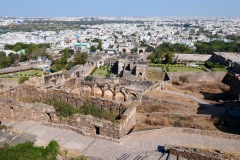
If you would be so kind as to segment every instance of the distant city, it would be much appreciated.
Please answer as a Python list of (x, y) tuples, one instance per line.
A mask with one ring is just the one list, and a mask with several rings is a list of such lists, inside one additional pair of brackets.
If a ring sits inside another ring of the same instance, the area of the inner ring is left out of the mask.
[(183, 160), (190, 159), (194, 160), (205, 159), (239, 159), (240, 155), (240, 52), (240, 17), (133, 17), (129, 16), (121, 17), (16, 17), (0, 16), (0, 152), (0, 159), (37, 159), (122, 160)]

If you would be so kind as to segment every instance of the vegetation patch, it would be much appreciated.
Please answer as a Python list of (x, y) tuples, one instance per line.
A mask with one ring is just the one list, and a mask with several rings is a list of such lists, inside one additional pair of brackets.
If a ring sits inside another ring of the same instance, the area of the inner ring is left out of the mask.
[(96, 67), (91, 74), (92, 75), (94, 75), (100, 77), (104, 77), (109, 74), (109, 70), (108, 67), (104, 67), (98, 68)]
[(46, 103), (49, 105), (53, 105), (56, 110), (57, 116), (66, 118), (69, 117), (73, 116), (75, 114), (80, 113), (78, 114), (88, 115), (92, 115), (93, 117), (108, 120), (114, 122), (115, 122), (116, 116), (110, 112), (100, 108), (92, 104), (85, 104), (84, 107), (83, 107), (79, 109), (74, 108), (73, 106), (63, 101), (52, 100), (48, 100)]
[(47, 103), (49, 105), (55, 106), (54, 107), (56, 110), (57, 116), (63, 117), (67, 118), (66, 117), (74, 116), (73, 115), (78, 113), (78, 110), (71, 105), (63, 101), (52, 100), (48, 100)]
[(187, 66), (183, 67), (177, 67), (169, 65), (170, 66), (166, 66), (167, 73), (168, 72), (201, 72), (205, 71), (204, 68), (198, 67), (191, 67)]
[(99, 108), (92, 104), (86, 104), (85, 106), (79, 109), (79, 113), (86, 115), (92, 115), (94, 117), (108, 120), (114, 122), (115, 122), (115, 118), (116, 119), (114, 115), (110, 112), (103, 109)]
[(0, 148), (0, 159), (3, 160), (56, 160), (59, 153), (59, 150), (60, 148), (57, 142), (55, 141), (51, 141), (46, 148), (40, 147), (35, 147), (33, 143), (34, 142), (28, 142), (14, 146), (10, 146), (6, 144), (1, 147)]

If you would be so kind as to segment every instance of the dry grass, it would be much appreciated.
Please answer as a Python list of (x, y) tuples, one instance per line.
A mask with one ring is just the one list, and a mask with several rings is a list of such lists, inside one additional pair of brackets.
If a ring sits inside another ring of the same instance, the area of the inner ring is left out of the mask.
[(211, 103), (215, 103), (220, 99), (225, 99), (229, 98), (227, 94), (228, 89), (229, 91), (229, 86), (226, 85), (220, 82), (201, 82), (199, 83), (186, 83), (183, 85), (178, 85), (168, 86), (167, 89), (183, 93), (188, 93), (186, 94), (192, 95), (198, 98), (208, 102)]
[(149, 67), (147, 71), (147, 79), (149, 80), (156, 81), (160, 81), (164, 80), (165, 73), (163, 72), (162, 71), (160, 68), (156, 68), (152, 67), (154, 68)]

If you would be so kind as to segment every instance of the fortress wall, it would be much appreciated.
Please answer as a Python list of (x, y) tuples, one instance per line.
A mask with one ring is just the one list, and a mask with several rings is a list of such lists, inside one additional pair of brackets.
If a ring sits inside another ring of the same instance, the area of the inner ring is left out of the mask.
[(45, 104), (39, 103), (32, 103), (34, 104), (26, 103), (20, 103), (5, 100), (0, 102), (0, 111), (1, 109), (0, 116), (0, 121), (3, 120), (17, 120), (21, 121), (28, 120), (32, 120), (42, 122), (50, 122), (51, 120), (51, 116), (55, 114), (55, 110), (54, 107)]
[(169, 72), (167, 73), (169, 76), (171, 81), (172, 79), (172, 82), (179, 82), (179, 78), (182, 76), (187, 76), (189, 82), (193, 83), (196, 82), (212, 82), (217, 81), (221, 82), (226, 74), (228, 72)]
[(133, 107), (128, 108), (123, 115), (121, 119), (120, 130), (120, 137), (121, 137), (128, 134), (133, 128), (135, 126), (136, 122), (136, 106), (131, 106)]

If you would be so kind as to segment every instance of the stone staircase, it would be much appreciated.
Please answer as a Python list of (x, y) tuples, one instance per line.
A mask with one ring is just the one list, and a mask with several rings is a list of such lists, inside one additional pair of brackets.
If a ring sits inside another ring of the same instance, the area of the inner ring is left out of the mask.
[(135, 153), (125, 153), (121, 155), (121, 156), (116, 159), (118, 160), (185, 160), (185, 158), (178, 157), (174, 155), (170, 154), (168, 154), (170, 153), (165, 151), (161, 152), (155, 151), (149, 151), (151, 152), (147, 152), (145, 155), (142, 153), (137, 154)]

